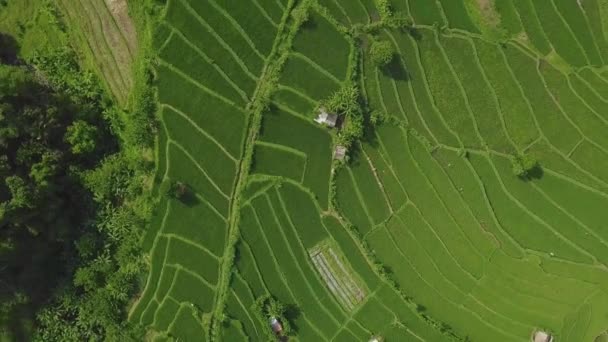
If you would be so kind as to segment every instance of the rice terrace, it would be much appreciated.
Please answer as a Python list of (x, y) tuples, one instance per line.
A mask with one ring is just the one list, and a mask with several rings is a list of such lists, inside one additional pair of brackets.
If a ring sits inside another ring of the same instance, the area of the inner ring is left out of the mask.
[(608, 341), (608, 0), (157, 0), (150, 37), (159, 126), (156, 144), (154, 191), (158, 203), (142, 244), (150, 267), (143, 288), (130, 309), (128, 319), (145, 327), (150, 341)]

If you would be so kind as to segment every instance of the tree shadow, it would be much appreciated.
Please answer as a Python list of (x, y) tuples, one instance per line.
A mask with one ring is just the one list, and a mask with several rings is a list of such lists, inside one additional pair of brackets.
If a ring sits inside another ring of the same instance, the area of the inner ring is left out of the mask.
[(15, 65), (21, 64), (19, 57), (20, 48), (18, 43), (14, 37), (8, 34), (2, 33), (0, 31), (0, 64), (4, 64)]
[(536, 166), (527, 171), (525, 175), (521, 177), (520, 178), (526, 182), (534, 180), (539, 180), (544, 176), (544, 172), (543, 168), (539, 165), (536, 165)]
[(394, 58), (387, 64), (381, 67), (381, 70), (383, 74), (396, 80), (403, 81), (409, 81), (410, 79), (409, 75), (402, 62), (399, 56), (394, 56)]
[(285, 308), (285, 312), (284, 315), (285, 317), (289, 322), (292, 332), (293, 335), (297, 335), (299, 327), (294, 323), (301, 315), (301, 311), (299, 307), (297, 305), (293, 304), (287, 304)]
[(410, 27), (406, 29), (408, 34), (414, 39), (414, 40), (419, 41), (421, 40), (423, 36), (422, 35), (418, 29), (414, 27)]
[(195, 191), (188, 185), (186, 185), (186, 191), (180, 196), (178, 200), (182, 203), (188, 207), (194, 207), (201, 203), (201, 202)]

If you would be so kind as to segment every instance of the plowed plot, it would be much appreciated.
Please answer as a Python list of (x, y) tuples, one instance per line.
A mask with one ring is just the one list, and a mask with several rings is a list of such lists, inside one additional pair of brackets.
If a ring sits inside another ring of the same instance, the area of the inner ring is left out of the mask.
[[(556, 341), (591, 341), (607, 331), (608, 301), (608, 210), (608, 77), (606, 73), (606, 18), (589, 10), (602, 7), (600, 2), (588, 0), (564, 4), (557, 0), (462, 1), (388, 1), (394, 18), (411, 18), (414, 26), (399, 30), (379, 22), (382, 1), (360, 0), (253, 0), (238, 6), (223, 0), (169, 0), (156, 40), (159, 51), (155, 68), (162, 127), (159, 139), (157, 183), (169, 179), (188, 184), (189, 200), (162, 197), (145, 245), (149, 249), (151, 266), (147, 284), (130, 317), (168, 337), (191, 340), (259, 341), (273, 338), (269, 320), (253, 305), (268, 294), (283, 305), (285, 311), (273, 312), (291, 332), (290, 341), (367, 341), (374, 336), (393, 341), (526, 341), (538, 329), (552, 334)], [(313, 122), (314, 109), (347, 83), (359, 86), (365, 126), (363, 137), (351, 145), (344, 165), (331, 159), (345, 126), (333, 129)], [(373, 39), (389, 42), (395, 53), (387, 66), (377, 66), (369, 51)], [(490, 38), (477, 6), (484, 5), (500, 19)]]

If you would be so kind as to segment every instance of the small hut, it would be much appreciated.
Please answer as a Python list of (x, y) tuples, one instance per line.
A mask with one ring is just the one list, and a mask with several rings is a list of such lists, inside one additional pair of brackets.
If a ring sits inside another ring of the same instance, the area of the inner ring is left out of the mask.
[(334, 159), (339, 160), (344, 160), (347, 151), (346, 147), (341, 145), (337, 145), (334, 150), (333, 157)]
[(271, 328), (275, 334), (279, 335), (282, 333), (283, 329), (283, 328), (279, 320), (275, 317), (271, 317), (269, 320), (269, 321)]
[(328, 113), (324, 107), (320, 107), (319, 109), (319, 113), (317, 117), (314, 121), (320, 124), (322, 124), (332, 128), (335, 127), (337, 122), (338, 116), (335, 114)]
[(372, 338), (368, 341), (371, 342), (383, 342), (383, 338), (380, 336), (372, 336)]
[(542, 331), (538, 330), (540, 331), (535, 331), (532, 338), (532, 342), (554, 342), (553, 336), (550, 334), (546, 332)]

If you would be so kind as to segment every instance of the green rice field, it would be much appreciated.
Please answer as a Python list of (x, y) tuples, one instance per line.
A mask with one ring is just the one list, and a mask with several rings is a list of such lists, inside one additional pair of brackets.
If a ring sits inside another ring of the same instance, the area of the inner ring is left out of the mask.
[[(524, 0), (249, 0), (236, 3), (226, 0), (167, 0), (155, 36), (155, 83), (159, 105), (156, 184), (170, 179), (187, 185), (187, 199), (160, 195), (154, 218), (143, 241), (150, 267), (145, 287), (130, 311), (130, 320), (143, 324), (152, 341), (262, 341), (282, 339), (297, 341), (493, 341), (529, 341), (540, 331), (559, 341), (603, 341), (608, 333), (608, 8), (604, 0)], [(314, 122), (321, 106), (347, 85), (355, 85), (360, 95), (356, 101), (364, 128), (358, 139), (343, 141), (353, 116), (339, 112), (338, 127), (333, 128)], [(285, 309), (277, 315), (286, 331), (275, 334), (255, 303), (268, 295)], [(376, 66), (370, 46), (381, 40), (393, 48), (392, 60)], [(348, 147), (346, 160), (336, 161), (333, 150), (343, 143)], [(535, 162), (523, 174), (516, 171), (525, 159)]]

